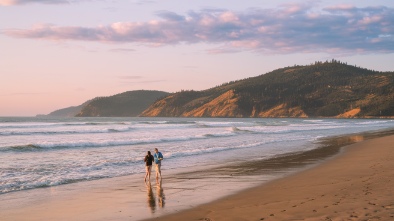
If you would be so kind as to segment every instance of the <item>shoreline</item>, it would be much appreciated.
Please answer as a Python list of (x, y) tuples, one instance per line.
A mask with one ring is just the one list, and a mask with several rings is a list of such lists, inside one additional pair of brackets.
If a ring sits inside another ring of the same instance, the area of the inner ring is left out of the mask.
[[(295, 154), (281, 156), (271, 161), (263, 160), (256, 164), (256, 161), (218, 167), (210, 171), (198, 171), (183, 173), (165, 173), (162, 183), (156, 184), (152, 178), (152, 185), (148, 186), (143, 185), (141, 174), (65, 185), (21, 192), (14, 192), (1, 197), (0, 208), (1, 212), (0, 219), (5, 221), (16, 220), (38, 220), (144, 220), (160, 220), (183, 219), (188, 220), (208, 218), (212, 220), (227, 220), (225, 210), (217, 219), (206, 215), (202, 216), (201, 209), (209, 205), (221, 204), (228, 199), (239, 196), (241, 197), (249, 191), (271, 185), (276, 182), (297, 176), (341, 157), (344, 153), (338, 154), (342, 146), (374, 137), (389, 136), (393, 131), (367, 133), (321, 140), (322, 148)], [(269, 217), (259, 217), (267, 220), (276, 220)], [(281, 158), (284, 163), (282, 166), (277, 163)], [(186, 217), (194, 214), (196, 217)], [(294, 161), (288, 163), (290, 158)], [(221, 182), (226, 184), (221, 186)], [(247, 220), (254, 219), (241, 218)]]
[(343, 147), (341, 153), (317, 165), (297, 173), (245, 190), (233, 195), (181, 212), (164, 216), (159, 218), (147, 219), (160, 221), (175, 220), (235, 220), (369, 220), (389, 220), (394, 219), (394, 192), (392, 188), (394, 180), (394, 145), (394, 134), (370, 139)]

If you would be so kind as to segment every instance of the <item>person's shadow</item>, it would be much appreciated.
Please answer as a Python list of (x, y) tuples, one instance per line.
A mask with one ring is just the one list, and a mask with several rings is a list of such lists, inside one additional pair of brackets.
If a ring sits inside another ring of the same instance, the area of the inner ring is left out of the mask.
[(148, 199), (147, 197), (148, 206), (150, 207), (151, 211), (151, 213), (155, 213), (156, 209), (156, 202), (155, 197), (153, 193), (151, 184), (150, 182), (146, 182), (145, 184), (147, 189), (147, 193)]
[(165, 204), (165, 198), (164, 191), (162, 185), (162, 179), (158, 179), (157, 182), (157, 194), (159, 207), (164, 208)]

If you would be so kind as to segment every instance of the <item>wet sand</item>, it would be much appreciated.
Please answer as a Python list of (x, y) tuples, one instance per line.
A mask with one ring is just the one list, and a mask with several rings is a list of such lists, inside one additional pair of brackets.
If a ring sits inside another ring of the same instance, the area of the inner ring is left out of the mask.
[[(161, 182), (156, 182), (153, 177), (150, 184), (145, 185), (143, 181), (144, 174), (99, 180), (0, 195), (0, 219), (5, 221), (18, 220), (137, 220), (149, 218), (155, 220), (369, 220), (390, 220), (394, 214), (394, 197), (392, 185), (394, 174), (391, 170), (394, 165), (394, 138), (391, 131), (333, 138), (321, 140), (320, 148), (309, 151), (279, 156), (273, 159), (235, 163), (213, 168), (197, 168), (174, 171), (163, 170), (164, 178)], [(360, 142), (347, 148), (343, 152), (342, 146)], [(382, 136), (386, 137), (363, 141), (363, 140)]]
[(273, 220), (377, 220), (394, 220), (394, 135), (368, 140), (348, 146), (338, 155), (327, 161), (307, 170), (268, 183), (216, 201), (189, 210), (155, 219), (160, 221), (171, 220)]

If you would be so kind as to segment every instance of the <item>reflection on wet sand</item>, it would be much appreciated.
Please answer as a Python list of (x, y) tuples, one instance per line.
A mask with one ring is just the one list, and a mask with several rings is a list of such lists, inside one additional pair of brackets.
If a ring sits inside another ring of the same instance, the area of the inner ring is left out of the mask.
[[(164, 191), (162, 185), (162, 181), (160, 178), (156, 183), (156, 197), (155, 195), (152, 189), (152, 186), (150, 182), (146, 182), (145, 184), (147, 189), (147, 199), (148, 205), (151, 210), (152, 213), (155, 213), (157, 208), (156, 208), (158, 203), (158, 205), (160, 208), (164, 208), (165, 202), (165, 198)], [(157, 205), (156, 203), (156, 199), (157, 197)]]
[(164, 191), (162, 187), (162, 179), (159, 179), (157, 183), (157, 194), (159, 207), (164, 208), (165, 202), (165, 198)]
[(150, 208), (152, 213), (155, 213), (156, 209), (156, 202), (155, 197), (153, 193), (151, 183), (149, 182), (144, 183), (146, 184), (147, 190), (147, 194), (148, 198), (147, 199), (148, 205)]

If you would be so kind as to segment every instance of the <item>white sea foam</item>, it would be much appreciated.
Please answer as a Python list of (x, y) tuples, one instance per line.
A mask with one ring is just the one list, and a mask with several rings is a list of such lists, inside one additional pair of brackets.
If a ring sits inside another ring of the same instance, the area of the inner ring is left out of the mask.
[(144, 173), (143, 158), (148, 150), (152, 151), (157, 147), (163, 154), (165, 159), (163, 163), (164, 168), (169, 169), (197, 165), (213, 165), (231, 161), (247, 160), (251, 155), (255, 158), (263, 158), (274, 157), (279, 154), (303, 151), (314, 147), (313, 142), (319, 138), (368, 131), (394, 128), (394, 121), (374, 119), (357, 120), (321, 119), (233, 119), (158, 118), (92, 118), (58, 119), (14, 118), (16, 119), (0, 118), (0, 176), (0, 193), (65, 184), (87, 180), (121, 176), (134, 173)]

